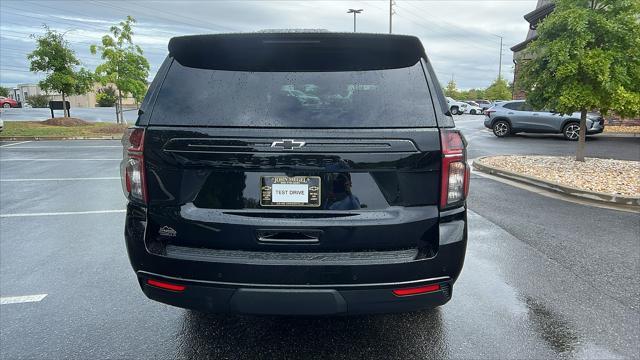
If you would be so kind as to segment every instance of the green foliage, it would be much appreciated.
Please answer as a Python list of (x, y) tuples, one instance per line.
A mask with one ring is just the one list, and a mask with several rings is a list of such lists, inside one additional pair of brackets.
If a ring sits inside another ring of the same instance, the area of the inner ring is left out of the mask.
[(47, 74), (45, 78), (39, 82), (40, 87), (46, 91), (53, 91), (65, 95), (80, 95), (86, 93), (92, 85), (93, 77), (89, 71), (83, 68), (77, 71), (75, 69), (80, 63), (75, 54), (70, 48), (68, 42), (64, 39), (64, 35), (43, 25), (46, 31), (44, 35), (38, 36), (32, 35), (32, 38), (36, 39), (36, 49), (27, 56), (30, 61), (30, 71), (35, 72), (42, 72)]
[(10, 89), (5, 87), (0, 87), (0, 96), (4, 97), (8, 97), (10, 92)]
[(36, 108), (48, 108), (49, 104), (49, 96), (47, 95), (42, 94), (38, 95), (31, 95), (26, 97), (26, 101), (31, 107)]
[(640, 112), (640, 0), (557, 0), (555, 11), (544, 20), (538, 28), (538, 38), (531, 43), (528, 49), (535, 58), (523, 63), (523, 84), (528, 100), (534, 107), (556, 109), (564, 114), (579, 111), (599, 110), (603, 113), (613, 111), (623, 116), (637, 116)]
[(468, 90), (461, 90), (457, 89), (455, 81), (451, 80), (443, 90), (445, 95), (457, 100), (473, 100), (486, 99), (490, 100), (507, 99), (511, 99), (512, 95), (507, 82), (503, 79), (498, 79), (486, 89), (477, 89), (473, 88)]
[(116, 92), (114, 88), (110, 86), (104, 87), (98, 90), (96, 97), (97, 102), (99, 107), (113, 107), (117, 100), (117, 96)]
[(134, 45), (132, 38), (133, 34), (132, 27), (136, 20), (133, 17), (127, 16), (126, 20), (119, 23), (119, 26), (113, 26), (109, 29), (110, 33), (102, 37), (101, 45), (91, 45), (90, 50), (92, 54), (100, 53), (101, 58), (105, 61), (97, 67), (95, 72), (97, 77), (104, 86), (108, 83), (113, 83), (122, 95), (126, 94), (130, 94), (139, 102), (141, 102), (147, 90), (147, 79), (150, 67), (148, 61), (143, 55), (143, 51), (138, 45)]
[(499, 76), (484, 92), (484, 97), (489, 100), (508, 100), (512, 98), (512, 93), (506, 80)]
[(477, 89), (473, 88), (469, 90), (460, 90), (459, 93), (459, 99), (462, 100), (473, 100), (473, 101), (486, 98), (485, 97), (485, 90), (483, 89)]
[(460, 94), (458, 90), (456, 84), (454, 80), (452, 80), (448, 82), (447, 86), (443, 89), (444, 91), (445, 96), (452, 97), (450, 98), (456, 99), (458, 98)]

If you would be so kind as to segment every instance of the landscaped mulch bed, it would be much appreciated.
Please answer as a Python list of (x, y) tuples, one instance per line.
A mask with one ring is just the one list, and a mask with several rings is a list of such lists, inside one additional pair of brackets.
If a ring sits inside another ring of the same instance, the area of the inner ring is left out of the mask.
[(519, 174), (530, 176), (587, 191), (633, 197), (640, 197), (640, 161), (632, 161), (594, 158), (586, 158), (585, 162), (575, 161), (573, 157), (537, 156), (513, 156), (495, 156), (482, 158), (482, 164)]
[(60, 117), (56, 118), (50, 118), (46, 120), (41, 122), (42, 125), (57, 126), (64, 126), (68, 127), (77, 126), (83, 126), (90, 125), (90, 122), (81, 119), (70, 117)]
[(75, 118), (56, 118), (43, 121), (4, 121), (4, 129), (0, 134), (0, 138), (27, 137), (35, 137), (44, 139), (49, 138), (57, 138), (62, 137), (66, 138), (89, 137), (121, 137), (128, 125), (103, 122), (89, 122)]

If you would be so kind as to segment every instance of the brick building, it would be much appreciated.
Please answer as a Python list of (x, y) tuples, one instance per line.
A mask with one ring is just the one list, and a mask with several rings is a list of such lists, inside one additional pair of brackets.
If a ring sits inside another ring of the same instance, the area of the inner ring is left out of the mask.
[(515, 65), (514, 74), (514, 90), (513, 99), (525, 99), (525, 93), (521, 90), (519, 90), (518, 83), (519, 70), (522, 62), (531, 59), (531, 55), (527, 52), (527, 45), (537, 37), (536, 29), (538, 24), (542, 20), (554, 10), (555, 6), (551, 0), (538, 0), (536, 9), (525, 15), (524, 18), (529, 24), (529, 29), (526, 38), (523, 42), (517, 44), (510, 48), (513, 53), (513, 60)]

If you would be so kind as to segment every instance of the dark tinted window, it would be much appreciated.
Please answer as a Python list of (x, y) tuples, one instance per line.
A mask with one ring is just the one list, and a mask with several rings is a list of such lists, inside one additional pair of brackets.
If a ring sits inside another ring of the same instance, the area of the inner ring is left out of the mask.
[(521, 107), (520, 110), (523, 111), (535, 111), (535, 110), (529, 103), (525, 102), (523, 103), (521, 103)]
[(434, 109), (420, 62), (411, 67), (383, 70), (320, 72), (260, 72), (217, 70), (186, 67), (174, 60), (165, 79), (155, 104), (150, 124), (161, 125), (289, 127), (436, 127)]
[(503, 105), (503, 107), (509, 109), (514, 110), (518, 110), (518, 111), (522, 110), (522, 107), (524, 103), (520, 102), (516, 102), (512, 103), (508, 103)]

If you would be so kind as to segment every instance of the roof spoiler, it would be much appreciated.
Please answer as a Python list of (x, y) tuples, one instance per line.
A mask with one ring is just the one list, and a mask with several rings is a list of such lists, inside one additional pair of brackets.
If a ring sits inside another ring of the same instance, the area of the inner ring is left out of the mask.
[(278, 72), (301, 71), (360, 71), (399, 68), (413, 66), (425, 55), (423, 47), (419, 39), (413, 36), (398, 35), (351, 33), (257, 33), (183, 36), (172, 38), (169, 43), (169, 54), (183, 66), (208, 69), (240, 71), (263, 71)]

